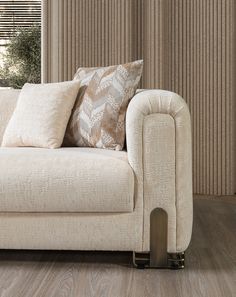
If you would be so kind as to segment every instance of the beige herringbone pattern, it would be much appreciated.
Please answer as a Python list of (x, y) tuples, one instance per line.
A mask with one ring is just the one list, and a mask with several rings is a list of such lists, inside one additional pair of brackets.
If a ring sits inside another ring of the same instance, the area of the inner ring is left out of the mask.
[(136, 90), (141, 77), (143, 64), (142, 60), (130, 63), (108, 67), (96, 68), (80, 68), (73, 79), (81, 80), (82, 88), (80, 92), (78, 100), (72, 114), (68, 127), (66, 135), (66, 142), (72, 145), (120, 150), (123, 149), (125, 137), (125, 116), (128, 104), (130, 100), (133, 96)]

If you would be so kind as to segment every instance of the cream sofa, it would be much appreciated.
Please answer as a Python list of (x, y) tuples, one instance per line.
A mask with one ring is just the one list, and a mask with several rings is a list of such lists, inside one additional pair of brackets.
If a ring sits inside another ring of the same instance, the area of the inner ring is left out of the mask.
[[(37, 249), (70, 250), (101, 250), (134, 251), (134, 264), (139, 266), (168, 267), (183, 267), (183, 253), (189, 245), (192, 229), (192, 175), (190, 114), (185, 101), (175, 93), (161, 90), (141, 90), (135, 95), (128, 108), (126, 120), (126, 134), (127, 150), (116, 151), (87, 148), (62, 148), (53, 150), (36, 148), (0, 148), (0, 249)], [(7, 124), (15, 107), (19, 93), (18, 89), (0, 91), (0, 143)]]

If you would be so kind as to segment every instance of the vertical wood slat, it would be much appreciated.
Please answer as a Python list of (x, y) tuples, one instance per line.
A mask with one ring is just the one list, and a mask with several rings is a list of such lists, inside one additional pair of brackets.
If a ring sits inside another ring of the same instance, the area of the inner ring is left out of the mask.
[[(235, 194), (235, 161), (236, 157), (235, 150), (235, 106), (234, 99), (235, 89), (233, 79), (235, 75), (235, 45), (234, 32), (235, 4), (233, 0), (199, 0), (195, 1), (177, 0), (168, 0), (172, 5), (170, 16), (173, 30), (169, 31), (169, 39), (171, 44), (172, 60), (168, 70), (172, 72), (172, 79), (166, 82), (167, 88), (179, 93), (186, 99), (191, 109), (193, 126), (193, 149), (194, 171), (194, 192), (208, 194)], [(190, 16), (190, 24), (186, 25)], [(184, 71), (186, 63), (188, 71)]]
[(234, 0), (96, 0), (43, 0), (43, 49), (43, 82), (70, 80), (79, 66), (102, 66), (127, 62), (143, 57), (145, 63), (142, 81), (142, 88), (162, 88), (171, 90), (178, 93), (184, 97), (189, 105), (192, 116), (193, 136), (193, 156), (194, 192), (202, 194), (233, 194), (236, 190), (235, 161), (236, 157), (235, 148), (235, 105), (234, 101), (235, 89), (235, 44), (234, 31), (235, 5)]
[[(50, 69), (47, 71), (54, 71), (49, 76), (43, 75), (43, 81), (59, 81), (71, 79), (76, 69), (80, 66), (97, 66), (124, 63), (142, 56), (139, 47), (135, 45), (139, 34), (137, 26), (138, 22), (137, 15), (141, 13), (132, 11), (136, 4), (140, 5), (141, 1), (127, 0), (112, 1), (108, 0), (49, 0), (43, 0), (43, 20), (48, 31), (51, 35), (49, 43), (43, 42), (43, 57), (50, 56), (53, 60), (49, 63), (44, 62), (45, 68)], [(43, 35), (46, 36), (46, 30), (43, 28)], [(53, 50), (49, 54), (51, 46)], [(51, 25), (49, 29), (49, 22)]]
[(50, 81), (49, 70), (51, 68), (49, 62), (49, 55), (50, 57), (48, 42), (48, 36), (49, 28), (48, 24), (49, 16), (48, 1), (46, 0), (42, 0), (42, 12), (43, 18), (42, 16), (41, 31), (42, 39), (41, 48), (42, 58), (41, 77), (43, 82), (45, 82)]

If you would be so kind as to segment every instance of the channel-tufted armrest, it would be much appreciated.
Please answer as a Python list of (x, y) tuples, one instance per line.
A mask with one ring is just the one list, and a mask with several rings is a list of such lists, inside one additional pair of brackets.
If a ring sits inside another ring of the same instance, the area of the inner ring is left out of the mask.
[(191, 139), (191, 131), (190, 114), (186, 103), (180, 96), (172, 92), (161, 90), (143, 90), (136, 94), (131, 101), (128, 108), (126, 120), (126, 126), (127, 148), (129, 162), (135, 173), (136, 179), (136, 197), (138, 197), (136, 203), (139, 208), (143, 206), (144, 212), (143, 219), (144, 227), (143, 250), (149, 250), (149, 230), (150, 212), (157, 207), (162, 207), (168, 212), (168, 252), (180, 252), (186, 249), (190, 241), (192, 226), (192, 172)]

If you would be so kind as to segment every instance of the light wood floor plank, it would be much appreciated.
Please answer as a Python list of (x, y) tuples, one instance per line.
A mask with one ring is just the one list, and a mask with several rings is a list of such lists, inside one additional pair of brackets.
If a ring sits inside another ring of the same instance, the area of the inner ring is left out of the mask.
[(236, 297), (236, 203), (229, 201), (225, 202), (211, 199), (194, 199), (194, 218), (193, 237), (189, 248), (186, 253), (186, 269), (177, 271), (165, 270), (139, 270), (132, 268), (132, 253), (95, 252), (69, 252), (47, 251), (0, 251), (0, 297), (163, 297)]

